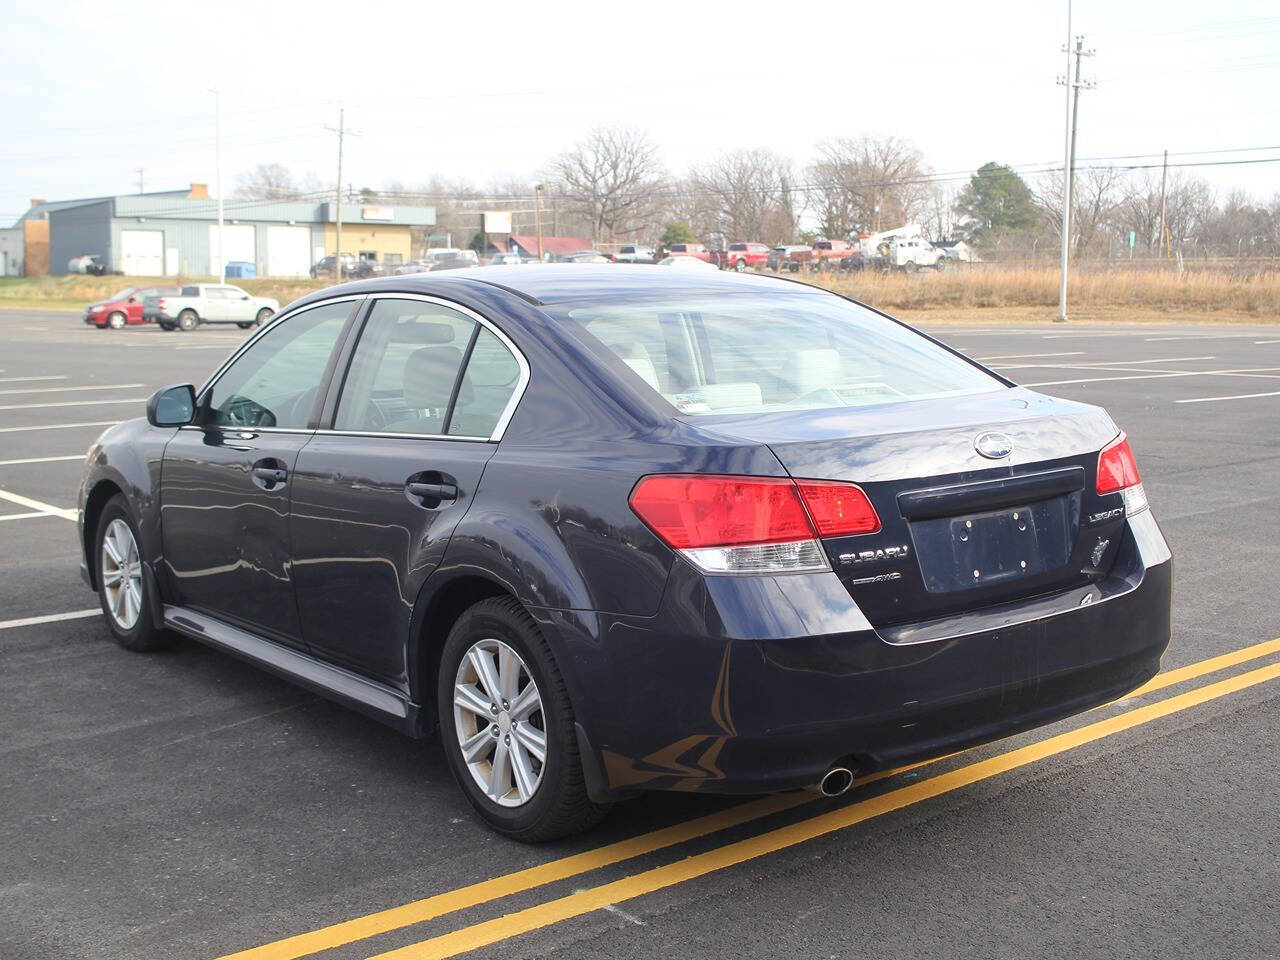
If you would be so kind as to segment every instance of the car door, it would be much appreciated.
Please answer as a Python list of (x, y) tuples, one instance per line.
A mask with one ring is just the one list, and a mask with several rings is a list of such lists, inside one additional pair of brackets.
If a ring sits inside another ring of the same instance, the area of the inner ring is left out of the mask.
[(413, 608), (422, 586), (441, 561), (451, 533), (470, 506), (484, 470), (527, 379), (527, 364), (507, 338), (473, 312), (439, 300), (390, 295), (371, 299), (334, 408), (332, 428), (318, 430), (300, 453), (294, 475), (291, 529), (297, 594), (303, 633), (311, 652), (373, 678), (401, 686), (408, 683), (407, 643)]
[(289, 645), (302, 646), (289, 553), (288, 518), (295, 460), (316, 422), (319, 396), (355, 301), (349, 297), (296, 312), (247, 343), (201, 392), (195, 424), (180, 429), (164, 450), (160, 484), (161, 520), (165, 567), (178, 602)]

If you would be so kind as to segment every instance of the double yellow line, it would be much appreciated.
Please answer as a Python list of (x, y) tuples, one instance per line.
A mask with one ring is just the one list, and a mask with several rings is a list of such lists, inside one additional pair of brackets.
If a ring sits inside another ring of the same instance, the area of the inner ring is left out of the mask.
[[(918, 803), (1275, 678), (1280, 677), (1280, 663), (1273, 663), (1085, 726), (834, 810), (696, 855), (381, 954), (370, 960), (423, 960), (451, 957), (712, 873)], [(815, 799), (808, 793), (789, 793), (756, 800), (713, 814), (558, 860), (226, 956), (219, 960), (290, 960), (422, 922), (565, 879), (798, 807)], [(1128, 696), (1136, 697), (1280, 652), (1279, 638), (1161, 674)], [(900, 768), (861, 781), (879, 780), (911, 768)]]

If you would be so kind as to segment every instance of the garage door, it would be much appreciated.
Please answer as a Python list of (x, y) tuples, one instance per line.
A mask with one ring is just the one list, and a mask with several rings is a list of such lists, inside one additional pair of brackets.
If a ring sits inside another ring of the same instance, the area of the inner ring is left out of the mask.
[(275, 277), (288, 277), (307, 276), (310, 270), (310, 228), (295, 226), (268, 226), (267, 231), (267, 275)]
[(126, 275), (139, 276), (162, 276), (164, 272), (164, 255), (163, 232), (151, 230), (121, 230), (121, 255), (120, 264), (122, 272)]
[[(257, 265), (256, 254), (255, 229), (253, 225), (241, 225), (225, 224), (222, 228), (226, 246), (226, 262), (246, 262)], [(211, 273), (216, 273), (219, 267), (218, 248), (219, 229), (216, 223), (209, 226), (211, 259), (210, 264)]]

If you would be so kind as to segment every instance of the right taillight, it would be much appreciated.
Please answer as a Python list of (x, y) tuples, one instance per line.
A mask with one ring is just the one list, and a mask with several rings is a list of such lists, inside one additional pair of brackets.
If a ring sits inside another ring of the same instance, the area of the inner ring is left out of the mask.
[(1102, 495), (1120, 492), (1123, 496), (1127, 515), (1133, 515), (1146, 509), (1148, 505), (1135, 458), (1125, 434), (1121, 432), (1117, 437), (1103, 448), (1099, 455), (1097, 468), (1096, 493)]
[(659, 538), (706, 573), (778, 573), (828, 570), (829, 565), (819, 537), (875, 532), (881, 524), (861, 489), (852, 484), (759, 477), (689, 474), (645, 476), (635, 487), (629, 501), (634, 512)]

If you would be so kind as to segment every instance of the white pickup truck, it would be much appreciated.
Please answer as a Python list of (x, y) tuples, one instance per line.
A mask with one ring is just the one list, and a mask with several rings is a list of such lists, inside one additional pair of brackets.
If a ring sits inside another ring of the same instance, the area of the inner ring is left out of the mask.
[(234, 323), (243, 330), (263, 323), (279, 310), (279, 303), (275, 299), (252, 296), (237, 286), (219, 284), (189, 284), (183, 286), (178, 294), (145, 298), (143, 308), (143, 322), (156, 322), (164, 330), (181, 329), (185, 331), (192, 330), (203, 323)]

